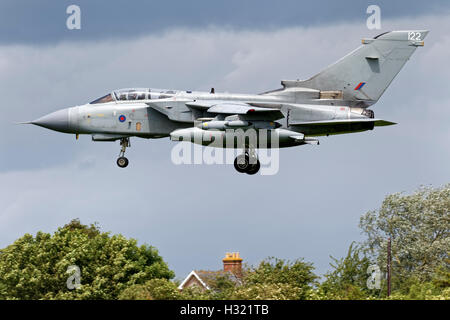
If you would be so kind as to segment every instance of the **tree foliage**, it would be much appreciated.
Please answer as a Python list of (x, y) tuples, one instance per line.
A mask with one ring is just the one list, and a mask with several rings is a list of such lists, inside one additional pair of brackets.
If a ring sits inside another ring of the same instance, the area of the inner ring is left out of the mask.
[[(31, 234), (26, 234), (7, 247), (0, 250), (0, 299), (115, 299), (125, 288), (156, 278), (170, 279), (174, 276), (155, 248), (147, 245), (137, 246), (137, 241), (133, 239), (127, 239), (121, 235), (111, 235), (107, 233), (102, 233), (96, 225), (86, 226), (81, 224), (78, 219), (57, 230), (53, 235), (39, 231), (34, 238)], [(71, 290), (67, 287), (67, 281), (73, 274), (67, 272), (69, 266), (78, 266), (80, 270), (80, 279), (81, 287)]]
[[(319, 283), (312, 264), (299, 259), (292, 261), (268, 257), (256, 266), (244, 266), (242, 276), (238, 278), (220, 272), (208, 285), (211, 289), (206, 291), (194, 285), (179, 292), (176, 282), (169, 280), (175, 276), (153, 247), (145, 245), (138, 247), (135, 240), (100, 232), (96, 225), (85, 226), (75, 219), (52, 235), (38, 231), (35, 237), (27, 234), (0, 251), (0, 299), (138, 299), (153, 300), (194, 299), (198, 300), (215, 299), (243, 299), (247, 300), (272, 299), (450, 299), (450, 184), (440, 188), (421, 188), (411, 195), (398, 193), (386, 196), (379, 209), (368, 212), (360, 218), (360, 227), (367, 240), (361, 243), (351, 243), (345, 258), (332, 258), (331, 269), (326, 275), (323, 282)], [(386, 297), (386, 246), (388, 237), (392, 237), (392, 296)], [(81, 285), (79, 289), (69, 290), (66, 283), (69, 276), (67, 270), (70, 265), (79, 266), (81, 273)], [(368, 287), (369, 266), (378, 266), (382, 276), (380, 289)]]
[(312, 264), (299, 259), (291, 262), (281, 259), (271, 257), (264, 260), (256, 267), (250, 267), (244, 273), (243, 282), (241, 287), (239, 287), (239, 291), (233, 294), (233, 298), (240, 299), (282, 299), (283, 296), (286, 299), (305, 299), (309, 292), (317, 282), (318, 277), (313, 272), (314, 268)]
[(367, 238), (366, 245), (373, 257), (377, 259), (379, 266), (385, 271), (387, 255), (387, 238), (392, 237), (392, 272), (393, 284), (399, 288), (412, 277), (424, 282), (431, 281), (436, 268), (442, 264), (448, 257), (450, 249), (450, 184), (440, 188), (421, 188), (410, 196), (398, 193), (387, 196), (378, 210), (371, 211), (362, 216), (360, 222), (360, 227)]
[(137, 284), (129, 287), (122, 291), (123, 292), (119, 295), (119, 299), (124, 300), (176, 300), (184, 298), (182, 294), (178, 289), (175, 283), (166, 279), (152, 279), (143, 284)]
[(253, 284), (235, 288), (235, 289), (228, 298), (230, 299), (247, 300), (296, 300), (300, 299), (306, 295), (302, 288), (300, 288), (288, 283), (256, 283), (258, 284)]
[(325, 280), (320, 286), (321, 294), (331, 299), (348, 299), (352, 300), (357, 299), (362, 299), (370, 295), (377, 293), (367, 287), (367, 281), (369, 277), (368, 270), (372, 264), (369, 258), (366, 256), (362, 247), (354, 243), (352, 243), (349, 248), (346, 257), (338, 259), (331, 256), (330, 258), (334, 261), (330, 265), (333, 269), (325, 275)]

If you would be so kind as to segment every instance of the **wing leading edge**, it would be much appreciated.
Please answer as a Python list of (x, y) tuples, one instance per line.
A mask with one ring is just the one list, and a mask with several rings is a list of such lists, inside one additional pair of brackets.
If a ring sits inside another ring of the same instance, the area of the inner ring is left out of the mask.
[(199, 102), (187, 102), (185, 105), (192, 108), (201, 109), (209, 113), (215, 114), (236, 115), (244, 115), (248, 117), (257, 116), (258, 118), (263, 117), (269, 121), (284, 118), (283, 113), (279, 109), (262, 107), (251, 105), (253, 104), (234, 102), (230, 102), (204, 101)]

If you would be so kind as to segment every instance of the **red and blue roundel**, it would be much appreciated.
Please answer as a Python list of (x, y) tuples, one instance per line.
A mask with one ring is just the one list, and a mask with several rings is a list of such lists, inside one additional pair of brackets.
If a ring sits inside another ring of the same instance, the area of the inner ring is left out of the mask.
[(126, 116), (124, 115), (120, 115), (118, 119), (119, 121), (123, 123), (124, 122), (126, 121)]

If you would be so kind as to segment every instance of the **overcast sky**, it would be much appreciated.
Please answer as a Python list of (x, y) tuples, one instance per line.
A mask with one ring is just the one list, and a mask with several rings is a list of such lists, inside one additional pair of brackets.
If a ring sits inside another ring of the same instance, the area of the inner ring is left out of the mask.
[[(1, 96), (0, 141), (0, 247), (6, 246), (25, 233), (51, 232), (76, 217), (86, 224), (98, 222), (103, 230), (121, 234), (155, 246), (180, 279), (194, 269), (221, 269), (221, 259), (227, 251), (239, 251), (247, 263), (255, 264), (268, 256), (292, 259), (301, 258), (313, 262), (319, 274), (329, 270), (329, 255), (343, 257), (351, 242), (362, 239), (357, 226), (362, 213), (378, 208), (387, 194), (399, 191), (412, 192), (421, 185), (439, 186), (450, 181), (450, 114), (449, 97), (450, 4), (446, 1), (427, 1), (418, 6), (406, 1), (346, 1), (316, 1), (304, 6), (298, 1), (186, 1), (182, 2), (168, 1), (18, 1), (1, 1), (0, 8), (0, 92)], [(280, 150), (280, 172), (273, 176), (249, 176), (236, 173), (232, 165), (174, 165), (169, 157), (174, 144), (167, 139), (153, 140), (134, 139), (127, 155), (131, 162), (127, 169), (119, 169), (115, 163), (119, 149), (118, 143), (92, 143), (90, 136), (75, 137), (33, 126), (15, 125), (15, 121), (32, 120), (58, 109), (86, 103), (114, 89), (125, 87), (157, 87), (173, 89), (207, 90), (213, 86), (219, 91), (256, 93), (280, 87), (280, 79), (306, 79), (359, 46), (361, 38), (396, 29), (430, 29), (424, 48), (419, 48), (373, 109), (377, 117), (399, 124), (362, 133), (320, 138), (321, 146), (305, 146)], [(379, 4), (382, 11), (382, 30), (368, 30), (365, 23), (367, 4)], [(79, 4), (82, 16), (81, 30), (68, 30), (66, 9), (69, 4)]]

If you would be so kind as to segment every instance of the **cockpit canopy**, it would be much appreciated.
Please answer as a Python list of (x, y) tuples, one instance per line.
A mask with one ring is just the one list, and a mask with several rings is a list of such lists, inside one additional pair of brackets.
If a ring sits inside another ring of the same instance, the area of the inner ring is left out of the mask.
[(131, 88), (129, 89), (124, 89), (116, 90), (111, 93), (101, 97), (91, 102), (90, 104), (95, 104), (111, 102), (118, 101), (146, 100), (155, 99), (161, 99), (173, 97), (176, 93), (176, 91), (170, 90), (153, 89), (143, 88)]
[(121, 89), (113, 92), (116, 98), (116, 100), (142, 100), (151, 99), (151, 96), (150, 89)]

